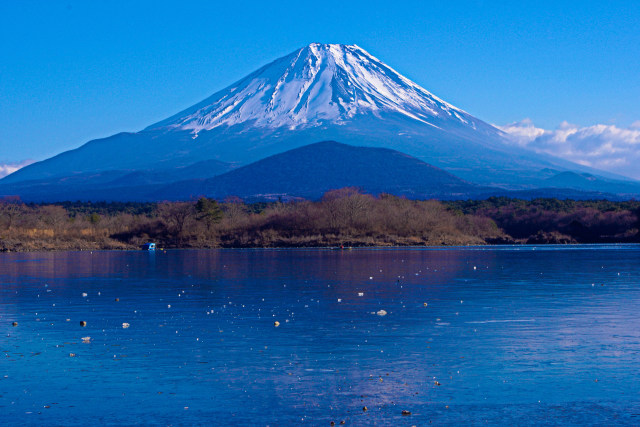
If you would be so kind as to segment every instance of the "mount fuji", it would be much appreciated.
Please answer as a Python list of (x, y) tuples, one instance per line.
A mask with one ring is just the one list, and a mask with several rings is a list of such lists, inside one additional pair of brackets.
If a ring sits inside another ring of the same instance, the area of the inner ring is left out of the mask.
[(473, 184), (513, 190), (563, 186), (562, 173), (587, 174), (595, 179), (571, 181), (575, 190), (596, 191), (622, 189), (618, 193), (640, 193), (640, 183), (608, 173), (595, 170), (554, 157), (535, 153), (508, 143), (507, 137), (502, 131), (435, 96), (356, 45), (323, 44), (313, 43), (274, 61), (199, 103), (137, 133), (122, 133), (89, 142), (78, 148), (23, 168), (0, 181), (0, 194), (18, 194), (27, 198), (59, 191), (68, 195), (71, 188), (88, 187), (99, 198), (101, 188), (110, 188), (109, 194), (119, 194), (114, 188), (124, 187), (132, 175), (150, 185), (170, 184), (182, 180), (207, 179), (277, 154), (322, 141), (331, 140), (354, 146), (385, 148), (406, 154)]

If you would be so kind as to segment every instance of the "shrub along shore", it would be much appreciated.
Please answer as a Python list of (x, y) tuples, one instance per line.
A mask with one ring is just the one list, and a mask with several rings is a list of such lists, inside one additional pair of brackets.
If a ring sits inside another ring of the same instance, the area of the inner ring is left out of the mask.
[(25, 204), (13, 201), (0, 203), (0, 251), (135, 249), (147, 242), (155, 242), (162, 248), (220, 248), (382, 246), (423, 246), (504, 244), (640, 243), (640, 202), (584, 201), (549, 199), (524, 200), (504, 198), (494, 198), (478, 201), (459, 201), (411, 200), (390, 195), (371, 196), (350, 187), (329, 192), (319, 201), (298, 201), (247, 204), (235, 198), (218, 201), (205, 198), (189, 202), (140, 203), (105, 203), (69, 202), (50, 204)]

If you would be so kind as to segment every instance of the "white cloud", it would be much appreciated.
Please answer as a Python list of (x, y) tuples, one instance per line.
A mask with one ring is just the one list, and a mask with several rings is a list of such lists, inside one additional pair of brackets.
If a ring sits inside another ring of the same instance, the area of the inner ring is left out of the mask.
[(561, 123), (555, 130), (548, 130), (536, 127), (529, 118), (522, 121), (498, 127), (509, 135), (513, 143), (536, 151), (551, 154), (584, 165), (635, 178), (640, 180), (640, 121), (636, 121), (628, 128), (621, 128), (614, 125), (597, 124), (592, 126), (582, 127), (565, 122)]
[(0, 163), (0, 178), (4, 177), (30, 164), (35, 162), (32, 160), (26, 160), (21, 162), (5, 163)]
[(502, 130), (510, 135), (512, 141), (522, 146), (527, 146), (529, 143), (545, 133), (545, 130), (540, 128), (536, 128), (531, 120), (527, 118), (519, 122), (512, 123), (504, 126), (497, 126)]

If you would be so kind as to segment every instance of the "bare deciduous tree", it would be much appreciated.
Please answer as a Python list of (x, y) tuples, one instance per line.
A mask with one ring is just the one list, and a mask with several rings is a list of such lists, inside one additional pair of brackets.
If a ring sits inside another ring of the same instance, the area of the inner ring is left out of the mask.
[(158, 205), (158, 215), (163, 222), (167, 225), (171, 233), (180, 239), (182, 239), (185, 228), (189, 221), (195, 217), (195, 208), (193, 203), (189, 202), (173, 202), (171, 203), (162, 203)]

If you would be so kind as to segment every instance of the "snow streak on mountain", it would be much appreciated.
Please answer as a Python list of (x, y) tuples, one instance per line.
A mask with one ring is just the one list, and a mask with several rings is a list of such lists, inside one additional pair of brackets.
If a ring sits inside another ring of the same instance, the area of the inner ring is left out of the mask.
[[(142, 194), (140, 189), (191, 179), (211, 179), (221, 173), (323, 141), (332, 141), (357, 147), (391, 149), (443, 170), (469, 183), (509, 190), (526, 190), (551, 186), (569, 186), (583, 190), (640, 195), (640, 187), (626, 188), (618, 182), (619, 177), (608, 175), (613, 180), (595, 188), (591, 181), (576, 183), (563, 172), (579, 172), (604, 177), (605, 173), (506, 143), (504, 132), (442, 100), (400, 74), (358, 46), (352, 45), (313, 43), (274, 61), (192, 107), (139, 132), (118, 134), (89, 142), (80, 147), (26, 167), (2, 179), (0, 194), (37, 198), (70, 197), (72, 189), (78, 197), (124, 198)], [(313, 165), (346, 172), (350, 167), (343, 159), (326, 156)], [(370, 164), (372, 179), (380, 175), (380, 171), (395, 167), (388, 160)], [(422, 181), (417, 183), (403, 194), (441, 194), (433, 189), (425, 193)], [(286, 162), (266, 162), (279, 167), (271, 175), (292, 172)], [(399, 169), (387, 186), (389, 192), (401, 184)], [(291, 164), (300, 170), (310, 170), (311, 164)], [(322, 181), (319, 176), (309, 176), (308, 182)], [(174, 196), (189, 198), (193, 194), (185, 192)], [(91, 189), (86, 193), (78, 192), (82, 186)], [(439, 187), (434, 180), (427, 179), (432, 186)], [(277, 187), (274, 180), (265, 183)], [(194, 187), (177, 186), (183, 190)]]
[(344, 124), (358, 115), (371, 114), (378, 117), (381, 112), (398, 113), (419, 122), (436, 127), (430, 120), (434, 118), (455, 120), (464, 126), (476, 127), (475, 119), (463, 111), (443, 101), (400, 74), (356, 45), (326, 44), (315, 43), (302, 48), (267, 65), (200, 103), (170, 118), (148, 128), (169, 127), (193, 131), (195, 135), (202, 130), (210, 130), (223, 125), (251, 124), (255, 127), (301, 129), (319, 126), (325, 123)]

